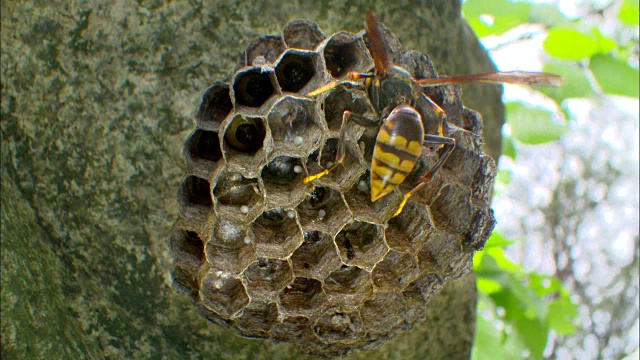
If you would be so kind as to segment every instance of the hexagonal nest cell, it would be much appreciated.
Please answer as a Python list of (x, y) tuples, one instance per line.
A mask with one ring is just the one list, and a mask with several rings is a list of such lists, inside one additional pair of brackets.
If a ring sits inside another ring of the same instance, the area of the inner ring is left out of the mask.
[(324, 47), (323, 52), (327, 70), (334, 78), (339, 79), (345, 77), (348, 73), (353, 71), (358, 72), (364, 72), (369, 71), (373, 64), (366, 47), (361, 36), (345, 32), (339, 32), (330, 37)]
[(298, 213), (301, 225), (305, 231), (315, 230), (328, 232), (334, 237), (350, 219), (351, 215), (339, 191), (333, 189), (328, 187), (317, 187), (309, 193), (308, 192), (304, 201), (298, 205), (296, 209)]
[(182, 183), (178, 196), (181, 211), (181, 215), (185, 220), (199, 222), (205, 221), (210, 211), (213, 207), (213, 203), (211, 195), (210, 183), (206, 180), (196, 176), (190, 175)]
[(295, 251), (291, 257), (293, 268), (296, 276), (301, 277), (305, 277), (323, 280), (328, 276), (330, 272), (336, 269), (342, 264), (333, 241), (333, 236), (317, 231), (313, 231), (304, 233), (304, 243)]
[(244, 270), (252, 261), (256, 259), (256, 252), (251, 239), (248, 233), (248, 228), (241, 223), (230, 220), (219, 220), (215, 225), (213, 231), (213, 235), (206, 245), (205, 250), (208, 262), (218, 269), (223, 269), (229, 273), (236, 275), (241, 274)]
[(247, 178), (238, 173), (230, 171), (224, 171), (220, 176), (213, 190), (213, 195), (216, 202), (217, 211), (231, 215), (236, 218), (243, 219), (257, 216), (256, 211), (260, 209), (264, 202), (264, 195), (260, 188), (258, 179)]
[(216, 171), (219, 166), (220, 161), (223, 159), (221, 145), (219, 139), (218, 133), (214, 131), (208, 131), (200, 129), (196, 129), (187, 140), (185, 144), (185, 156), (189, 170), (196, 175), (207, 178)]
[(218, 81), (205, 91), (201, 104), (196, 115), (196, 119), (199, 127), (215, 131), (218, 131), (220, 125), (233, 109), (233, 105), (229, 91), (229, 85), (221, 81)]
[(366, 333), (359, 312), (352, 310), (337, 310), (332, 308), (326, 311), (317, 321), (313, 328), (314, 332), (321, 340), (332, 343), (351, 343), (363, 338)]
[(204, 251), (204, 244), (196, 232), (185, 230), (176, 230), (173, 234), (170, 240), (170, 247), (175, 267), (172, 273), (173, 280), (176, 287), (190, 294), (193, 298), (197, 297), (199, 289), (199, 284), (197, 279), (197, 275), (201, 267), (206, 262)]
[(300, 158), (296, 158), (287, 156), (279, 156), (270, 161), (261, 171), (261, 176), (263, 180), (267, 197), (267, 204), (272, 205), (281, 205), (290, 206), (298, 202), (304, 197), (306, 187), (303, 182), (305, 174), (303, 164)]
[(284, 92), (299, 93), (297, 92), (305, 93), (318, 87), (321, 76), (320, 71), (322, 70), (320, 60), (320, 56), (316, 53), (312, 51), (306, 51), (294, 49), (289, 49), (284, 53), (277, 63), (275, 69), (276, 77), (282, 91)]
[(259, 108), (270, 98), (277, 92), (278, 88), (275, 79), (275, 75), (272, 70), (267, 70), (262, 67), (253, 67), (239, 71), (236, 75), (234, 79), (233, 87), (236, 107), (242, 107)]
[(283, 30), (283, 35), (285, 43), (289, 48), (295, 49), (314, 50), (319, 43), (326, 38), (324, 33), (316, 23), (306, 20), (295, 20), (288, 23)]
[(369, 223), (358, 221), (352, 221), (343, 228), (336, 236), (335, 241), (338, 247), (341, 258), (344, 263), (348, 265), (354, 265), (370, 271), (387, 253), (388, 247), (383, 238), (383, 230), (381, 226)]
[(242, 68), (247, 66), (270, 63), (274, 63), (277, 58), (286, 50), (286, 46), (283, 37), (278, 35), (266, 35), (252, 41), (248, 46), (245, 51), (242, 51), (238, 58), (238, 64), (235, 70), (235, 74)]
[[(323, 105), (326, 121), (330, 130), (332, 130), (336, 135), (340, 132), (345, 111), (350, 111), (355, 114), (367, 117), (375, 121), (377, 115), (369, 98), (364, 87), (359, 84), (345, 83), (341, 83), (327, 93)], [(361, 135), (354, 130), (348, 132), (353, 137), (358, 137)], [(348, 125), (357, 128), (357, 126), (352, 120)]]
[(249, 294), (255, 299), (261, 299), (267, 301), (271, 301), (276, 298), (279, 292), (292, 283), (293, 279), (293, 272), (290, 263), (285, 260), (260, 258), (248, 267), (244, 273), (245, 280)]
[(255, 239), (254, 243), (259, 256), (277, 258), (283, 259), (289, 256), (300, 246), (303, 241), (303, 236), (300, 228), (296, 220), (296, 211), (283, 209), (274, 209), (263, 212), (251, 225)]
[(226, 158), (228, 167), (237, 171), (248, 177), (256, 177), (259, 168), (266, 162), (265, 151), (265, 140), (267, 132), (264, 118), (258, 117), (250, 117), (237, 114), (223, 124), (224, 133), (223, 138), (223, 151)]
[(273, 106), (267, 117), (268, 123), (275, 146), (282, 155), (297, 156), (308, 156), (310, 151), (319, 146), (324, 130), (324, 122), (316, 109), (314, 101), (307, 99), (286, 96)]
[(350, 266), (344, 265), (334, 271), (324, 280), (324, 290), (333, 305), (342, 307), (344, 306), (355, 307), (361, 304), (373, 294), (373, 285), (370, 272), (355, 266)]
[[(319, 185), (338, 188), (342, 191), (351, 187), (357, 181), (359, 176), (365, 172), (365, 167), (360, 150), (351, 140), (345, 144), (344, 157), (343, 162), (327, 175), (314, 182)], [(336, 154), (338, 150), (339, 138), (330, 138), (325, 142), (323, 147), (314, 151), (307, 159), (306, 166), (310, 174), (316, 174), (333, 165), (336, 160)]]
[(319, 280), (300, 277), (296, 277), (294, 281), (281, 292), (279, 296), (279, 302), (282, 308), (282, 312), (287, 315), (304, 316), (314, 316), (328, 306), (326, 294), (322, 291), (322, 284)]
[(225, 319), (231, 319), (242, 310), (245, 306), (249, 304), (250, 300), (241, 281), (223, 272), (217, 271), (209, 271), (203, 279), (200, 288), (200, 297), (203, 305)]
[[(410, 198), (400, 215), (393, 217), (404, 195), (442, 154), (442, 150), (425, 148), (413, 171), (396, 191), (372, 203), (369, 180), (371, 156), (378, 128), (362, 126), (350, 119), (342, 129), (345, 110), (377, 122), (385, 115), (375, 110), (364, 82), (347, 80), (348, 72), (368, 73), (373, 67), (367, 34), (340, 32), (326, 37), (315, 23), (305, 20), (288, 23), (281, 36), (264, 36), (252, 42), (241, 55), (229, 82), (217, 81), (205, 91), (196, 114), (196, 127), (186, 140), (183, 151), (188, 172), (178, 191), (180, 217), (169, 243), (175, 267), (171, 273), (175, 286), (193, 298), (200, 315), (218, 325), (230, 328), (241, 336), (269, 338), (292, 343), (316, 355), (335, 356), (381, 344), (397, 332), (407, 330), (426, 316), (428, 301), (448, 281), (452, 281), (471, 268), (473, 253), (482, 247), (496, 223), (489, 205), (490, 191), (495, 175), (495, 162), (482, 153), (481, 120), (476, 113), (463, 107), (454, 85), (427, 90), (452, 118), (443, 135), (457, 139), (458, 147), (432, 181)], [(390, 31), (382, 26), (382, 38), (387, 42), (392, 62), (418, 78), (437, 76), (427, 56), (411, 51), (405, 51)], [(346, 155), (343, 163), (319, 178), (309, 178), (332, 166), (342, 136)], [(399, 86), (397, 97), (406, 97), (411, 86)], [(330, 83), (329, 89), (310, 97), (305, 95)], [(424, 101), (417, 101), (418, 110), (425, 116)]]

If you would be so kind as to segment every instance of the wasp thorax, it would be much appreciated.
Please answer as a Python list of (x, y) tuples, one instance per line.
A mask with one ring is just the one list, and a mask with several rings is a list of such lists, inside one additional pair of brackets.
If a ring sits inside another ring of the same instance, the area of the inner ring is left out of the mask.
[[(238, 58), (238, 66), (228, 82), (218, 81), (205, 91), (195, 116), (196, 127), (183, 146), (188, 171), (178, 190), (180, 216), (169, 242), (175, 266), (172, 274), (175, 286), (193, 298), (202, 316), (243, 336), (268, 338), (292, 343), (316, 355), (333, 356), (379, 344), (425, 318), (429, 299), (449, 280), (457, 278), (470, 269), (474, 250), (481, 248), (495, 224), (489, 204), (496, 163), (483, 153), (480, 135), (464, 129), (482, 129), (480, 116), (462, 106), (456, 92), (445, 98), (438, 87), (428, 91), (434, 101), (465, 126), (440, 126), (429, 102), (412, 87), (412, 77), (437, 77), (427, 56), (404, 50), (386, 27), (377, 34), (340, 32), (327, 36), (311, 21), (294, 21), (286, 26), (282, 36), (264, 36), (251, 42)], [(422, 133), (455, 139), (456, 146), (438, 173), (410, 197), (398, 215), (394, 216), (406, 193), (415, 187), (446, 152), (441, 144), (423, 146)], [(372, 48), (378, 40), (400, 68), (390, 67), (387, 76), (375, 78), (373, 58), (381, 60)], [(404, 181), (383, 196), (372, 196), (381, 189), (373, 180), (384, 178), (387, 185), (398, 180), (397, 173), (403, 171)], [(407, 170), (408, 153), (417, 158)]]

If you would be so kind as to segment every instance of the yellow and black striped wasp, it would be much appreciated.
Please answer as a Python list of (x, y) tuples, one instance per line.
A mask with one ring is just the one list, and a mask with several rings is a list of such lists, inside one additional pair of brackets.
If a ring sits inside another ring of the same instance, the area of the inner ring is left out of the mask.
[[(383, 37), (381, 27), (371, 9), (366, 16), (366, 30), (369, 41), (369, 50), (374, 62), (374, 70), (369, 73), (348, 73), (351, 81), (363, 79), (370, 101), (379, 115), (377, 119), (370, 119), (346, 110), (343, 115), (342, 125), (335, 163), (319, 173), (308, 176), (303, 181), (307, 183), (325, 176), (344, 161), (345, 153), (345, 137), (346, 121), (352, 121), (367, 128), (379, 127), (372, 155), (370, 183), (371, 193), (371, 201), (374, 202), (387, 195), (404, 182), (406, 178), (414, 168), (422, 152), (422, 147), (438, 147), (444, 149), (436, 163), (422, 176), (418, 184), (405, 194), (394, 216), (399, 215), (410, 197), (428, 183), (443, 166), (455, 148), (455, 139), (443, 135), (447, 122), (445, 111), (422, 91), (426, 87), (462, 83), (510, 83), (530, 85), (557, 86), (562, 82), (562, 77), (554, 74), (537, 72), (501, 72), (483, 73), (448, 77), (442, 76), (434, 78), (416, 79), (407, 71), (391, 63), (389, 51)], [(435, 112), (437, 124), (424, 123), (434, 119), (426, 119), (415, 109), (419, 102), (425, 103)], [(306, 95), (314, 96), (334, 88), (339, 82), (334, 81)], [(437, 135), (425, 133), (425, 129), (437, 129)]]

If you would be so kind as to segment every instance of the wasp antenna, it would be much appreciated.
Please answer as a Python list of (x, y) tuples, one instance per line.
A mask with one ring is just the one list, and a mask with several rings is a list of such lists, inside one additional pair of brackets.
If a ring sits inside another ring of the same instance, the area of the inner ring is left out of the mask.
[(417, 81), (421, 86), (425, 87), (449, 84), (464, 83), (504, 83), (530, 85), (556, 87), (561, 85), (564, 81), (564, 77), (552, 73), (538, 72), (511, 71), (513, 72), (501, 72), (483, 73), (454, 76), (441, 76), (436, 78), (418, 79)]

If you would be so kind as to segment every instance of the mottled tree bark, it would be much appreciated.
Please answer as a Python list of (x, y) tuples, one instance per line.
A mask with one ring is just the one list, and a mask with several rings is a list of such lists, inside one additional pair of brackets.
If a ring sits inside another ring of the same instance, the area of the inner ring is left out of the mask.
[[(173, 289), (169, 274), (171, 263), (166, 241), (179, 211), (175, 195), (184, 170), (179, 149), (193, 126), (192, 118), (204, 90), (215, 80), (226, 77), (233, 69), (239, 52), (256, 36), (279, 32), (290, 19), (305, 18), (317, 21), (327, 34), (343, 29), (354, 31), (361, 29), (367, 9), (376, 8), (380, 20), (389, 26), (406, 47), (430, 54), (440, 73), (488, 71), (493, 67), (472, 33), (461, 20), (459, 1), (406, 1), (383, 9), (380, 2), (361, 0), (347, 6), (337, 1), (299, 1), (274, 7), (267, 1), (240, 1), (211, 4), (155, 1), (86, 3), (78, 1), (58, 4), (2, 2), (2, 205), (2, 358), (165, 358), (295, 359), (306, 358), (297, 348), (268, 341), (239, 338), (199, 317), (187, 296)], [(476, 292), (473, 275), (469, 275), (447, 286), (429, 305), (427, 320), (408, 333), (396, 337), (380, 348), (351, 355), (355, 358), (422, 359), (469, 359), (474, 333)], [(500, 146), (499, 130), (504, 116), (498, 87), (465, 88), (465, 102), (485, 115), (485, 131), (490, 155), (497, 156)]]

